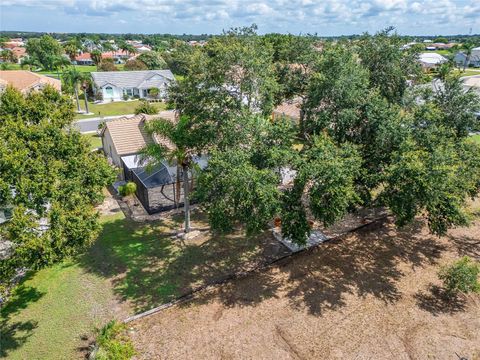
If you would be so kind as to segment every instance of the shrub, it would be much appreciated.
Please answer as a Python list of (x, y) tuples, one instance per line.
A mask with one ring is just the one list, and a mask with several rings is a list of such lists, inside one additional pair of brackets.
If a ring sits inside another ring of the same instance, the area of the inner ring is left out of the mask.
[(439, 273), (439, 277), (443, 282), (444, 287), (449, 295), (454, 295), (459, 292), (463, 293), (476, 292), (480, 292), (480, 284), (478, 281), (478, 277), (480, 273), (480, 268), (479, 264), (467, 256), (466, 256), (448, 266), (442, 268)]
[(96, 341), (98, 348), (94, 358), (97, 360), (129, 360), (135, 355), (135, 351), (133, 345), (128, 337), (126, 333), (126, 325), (112, 320), (99, 331)]
[(136, 107), (135, 112), (136, 115), (140, 114), (144, 114), (153, 115), (158, 113), (158, 109), (153, 105), (149, 103), (146, 101), (141, 101), (141, 103)]
[(124, 70), (131, 71), (142, 70), (146, 70), (148, 69), (146, 65), (141, 61), (139, 60), (133, 59), (127, 61), (124, 66)]
[(101, 90), (97, 90), (95, 94), (95, 100), (100, 101), (104, 100), (103, 99), (103, 92)]
[(117, 67), (114, 64), (112, 59), (103, 59), (101, 63), (97, 66), (97, 70), (100, 71), (108, 72), (109, 71), (118, 71)]
[(136, 191), (137, 187), (135, 183), (133, 182), (129, 182), (124, 185), (119, 187), (119, 191), (120, 195), (124, 197), (133, 195)]
[(129, 95), (125, 93), (124, 93), (122, 97), (124, 101), (127, 101), (129, 99)]
[(158, 98), (159, 94), (160, 93), (158, 88), (150, 88), (148, 91), (149, 95), (154, 98)]

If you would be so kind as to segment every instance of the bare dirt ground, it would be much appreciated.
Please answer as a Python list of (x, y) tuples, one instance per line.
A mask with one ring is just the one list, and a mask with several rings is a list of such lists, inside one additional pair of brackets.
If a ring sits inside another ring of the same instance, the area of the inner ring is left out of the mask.
[(437, 276), (438, 268), (465, 254), (480, 260), (480, 219), (473, 226), (450, 231), (447, 237), (440, 238), (430, 235), (423, 223), (419, 222), (399, 232), (389, 220), (372, 225), (284, 261), (269, 269), (229, 283), (219, 288), (201, 293), (192, 301), (131, 323), (131, 336), (138, 351), (137, 359), (420, 359), (480, 359), (480, 296), (470, 295), (451, 302), (444, 300)]

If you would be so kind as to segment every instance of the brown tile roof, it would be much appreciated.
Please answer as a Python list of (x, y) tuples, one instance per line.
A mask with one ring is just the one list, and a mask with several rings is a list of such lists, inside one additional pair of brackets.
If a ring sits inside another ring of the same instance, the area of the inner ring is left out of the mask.
[(34, 73), (29, 71), (21, 70), (9, 70), (5, 71), (0, 71), (0, 79), (4, 80), (10, 85), (22, 92), (26, 92), (36, 86), (49, 84), (59, 91), (61, 90), (61, 84), (60, 80), (55, 79), (39, 74)]
[(285, 116), (287, 116), (295, 120), (299, 121), (300, 119), (300, 115), (301, 99), (297, 98), (292, 100), (286, 101), (283, 103), (277, 106), (273, 111), (273, 113), (274, 117)]
[(165, 139), (158, 137), (152, 138), (145, 129), (145, 122), (148, 121), (159, 118), (163, 118), (172, 121), (176, 121), (175, 111), (162, 111), (157, 115), (150, 115), (140, 114), (130, 118), (124, 117), (114, 120), (108, 121), (103, 131), (103, 134), (108, 129), (110, 135), (116, 151), (119, 156), (137, 153), (148, 144), (151, 144), (154, 139), (156, 143), (161, 143), (170, 148), (174, 148), (174, 145)]
[(12, 51), (16, 56), (17, 58), (21, 58), (25, 56), (26, 56), (26, 49), (23, 47), (16, 47), (12, 49)]

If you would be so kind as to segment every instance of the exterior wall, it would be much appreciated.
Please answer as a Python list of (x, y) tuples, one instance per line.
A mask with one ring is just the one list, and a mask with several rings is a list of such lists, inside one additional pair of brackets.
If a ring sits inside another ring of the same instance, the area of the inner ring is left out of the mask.
[(102, 139), (102, 144), (103, 150), (107, 158), (109, 158), (115, 166), (120, 167), (122, 167), (121, 159), (120, 157), (116, 152), (114, 144), (108, 129), (106, 129), (103, 134)]
[[(110, 85), (105, 85), (105, 86), (101, 88), (103, 97), (103, 101), (114, 100), (114, 101), (118, 101), (123, 99), (123, 90), (120, 88)], [(107, 87), (111, 87), (113, 90), (113, 95), (110, 95), (108, 94), (106, 89)]]

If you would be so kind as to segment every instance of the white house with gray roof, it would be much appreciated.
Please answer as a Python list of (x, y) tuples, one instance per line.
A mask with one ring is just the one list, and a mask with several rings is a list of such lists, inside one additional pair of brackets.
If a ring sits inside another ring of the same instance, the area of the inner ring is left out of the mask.
[(168, 86), (171, 82), (175, 80), (173, 73), (169, 70), (147, 70), (143, 71), (123, 71), (101, 72), (92, 72), (91, 75), (95, 85), (95, 91), (102, 91), (104, 101), (116, 101), (123, 100), (124, 94), (128, 95), (129, 97), (148, 98), (150, 89), (155, 88), (159, 89), (159, 96), (163, 97)]

